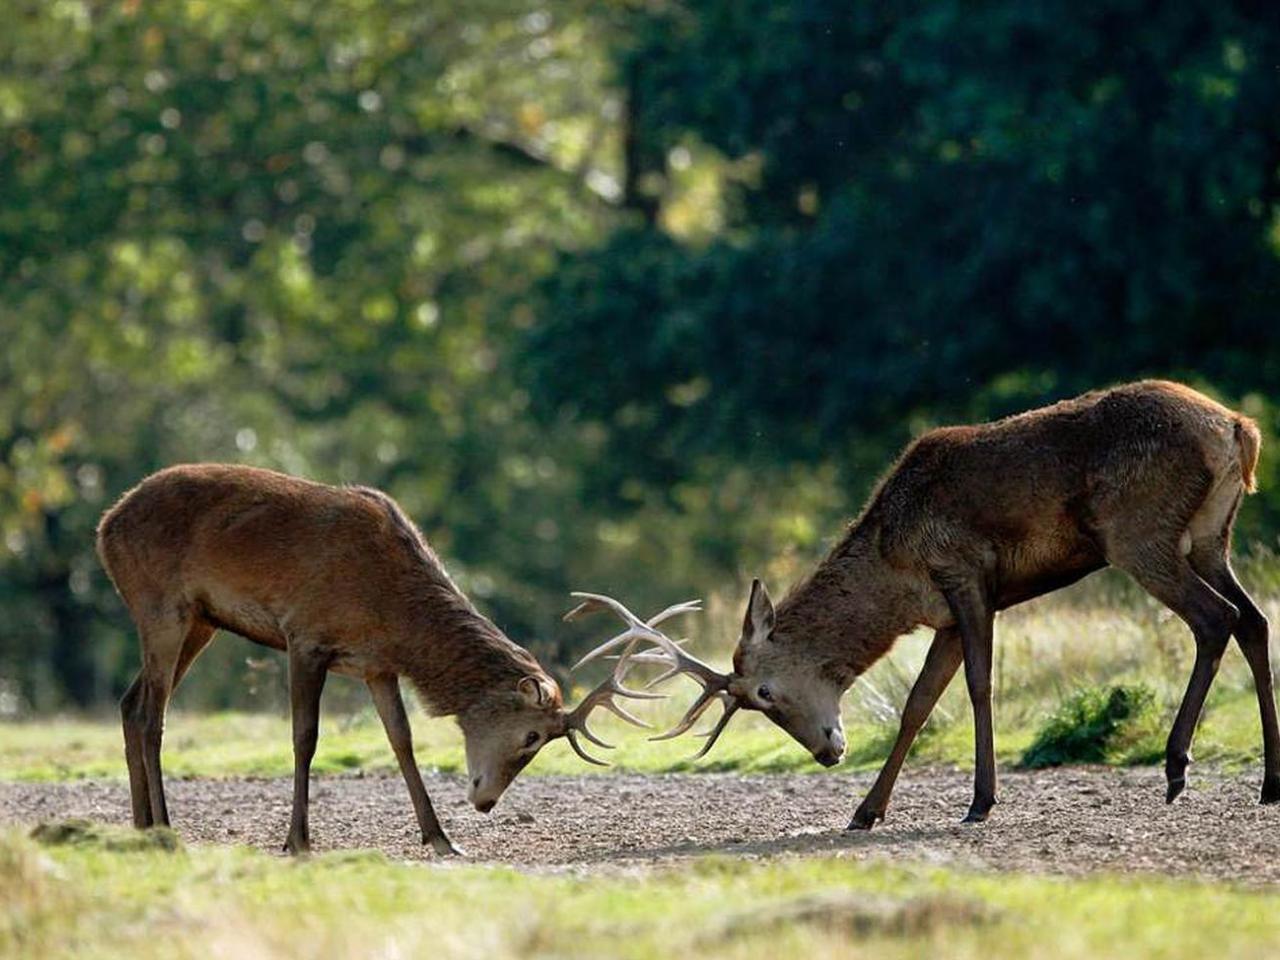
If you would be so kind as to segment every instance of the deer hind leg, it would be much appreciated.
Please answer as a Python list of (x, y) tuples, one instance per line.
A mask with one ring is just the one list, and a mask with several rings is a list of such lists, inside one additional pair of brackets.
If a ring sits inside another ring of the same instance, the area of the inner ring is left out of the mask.
[(178, 661), (175, 666), (172, 687), (175, 692), (192, 664), (208, 645), (217, 628), (203, 620), (197, 619), (192, 624), (187, 633)]
[(160, 603), (155, 606), (156, 616), (140, 622), (139, 631), (142, 638), (143, 668), (124, 696), (121, 704), (127, 764), (129, 770), (134, 824), (140, 828), (170, 825), (163, 785), (161, 750), (167, 706), (178, 676), (178, 666), (189, 644), (201, 649), (212, 634), (212, 628), (194, 619), (186, 606), (180, 603)]
[(1259, 707), (1264, 749), (1264, 776), (1260, 798), (1262, 803), (1280, 802), (1280, 728), (1278, 724), (1269, 652), (1269, 625), (1266, 617), (1239, 583), (1225, 556), (1220, 558), (1216, 567), (1207, 565), (1197, 569), (1206, 580), (1240, 611), (1234, 634), (1252, 674)]
[(438, 819), (424, 785), (413, 752), (411, 728), (400, 692), (397, 678), (393, 674), (367, 679), (367, 684), (406, 783), (422, 834), (422, 843), (431, 845), (439, 855), (457, 855), (461, 852), (454, 846), (445, 833)]
[(873, 786), (855, 812), (847, 829), (870, 829), (883, 818), (896, 780), (909, 749), (960, 665), (963, 655), (959, 632), (955, 627), (938, 630), (930, 647), (924, 664), (903, 708), (899, 732), (892, 749)]
[(145, 676), (140, 672), (121, 699), (121, 709), (126, 761), (129, 776), (133, 825), (140, 830), (153, 825), (148, 783), (143, 757), (143, 734), (145, 719), (142, 709)]
[(1184, 555), (1188, 540), (1184, 534), (1173, 536), (1133, 536), (1125, 538), (1126, 548), (1109, 552), (1111, 562), (1128, 573), (1150, 593), (1181, 617), (1192, 630), (1196, 646), (1195, 660), (1185, 693), (1175, 718), (1166, 746), (1166, 799), (1170, 804), (1185, 788), (1190, 746), (1210, 687), (1217, 672), (1228, 640), (1240, 617), (1238, 608), (1198, 574)]
[(1264, 747), (1264, 776), (1261, 794), (1261, 803), (1274, 803), (1280, 800), (1280, 729), (1278, 725), (1269, 652), (1269, 625), (1266, 617), (1240, 584), (1230, 564), (1230, 538), (1231, 526), (1240, 497), (1238, 492), (1229, 512), (1217, 530), (1205, 534), (1194, 521), (1190, 529), (1193, 537), (1188, 560), (1197, 573), (1239, 611), (1239, 618), (1235, 625), (1234, 635), (1251, 670), (1258, 700)]
[(318, 738), (318, 724), (320, 701), (330, 661), (328, 656), (290, 639), (288, 646), (289, 675), (295, 769), (292, 813), (289, 833), (284, 847), (285, 851), (295, 855), (310, 851), (308, 814), (309, 798), (309, 773)]

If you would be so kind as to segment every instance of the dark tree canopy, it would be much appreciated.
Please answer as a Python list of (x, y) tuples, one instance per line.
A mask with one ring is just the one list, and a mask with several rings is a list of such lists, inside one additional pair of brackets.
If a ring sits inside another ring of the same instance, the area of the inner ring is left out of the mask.
[(542, 410), (571, 410), (610, 423), (620, 459), (632, 450), (666, 455), (653, 480), (665, 483), (694, 452), (755, 450), (763, 458), (855, 459), (867, 437), (901, 440), (924, 421), (998, 414), (1120, 379), (1153, 373), (1186, 377), (1234, 395), (1280, 387), (1278, 200), (1280, 153), (1280, 9), (1263, 3), (931, 3), (709, 2), (670, 3), (640, 25), (624, 55), (638, 87), (636, 127), (659, 157), (693, 139), (722, 153), (732, 185), (725, 228), (703, 247), (680, 244), (657, 227), (623, 230), (592, 251), (567, 255), (545, 286), (547, 304), (528, 357)]

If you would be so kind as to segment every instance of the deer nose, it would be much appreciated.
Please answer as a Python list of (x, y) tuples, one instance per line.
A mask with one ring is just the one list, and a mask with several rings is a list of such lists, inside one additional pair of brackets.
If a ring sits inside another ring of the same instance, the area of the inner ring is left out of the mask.
[(846, 745), (844, 736), (842, 731), (834, 727), (829, 726), (822, 729), (832, 751), (839, 755), (843, 754)]
[(840, 753), (831, 748), (827, 748), (814, 754), (815, 760), (826, 767), (831, 767), (837, 765), (840, 761)]

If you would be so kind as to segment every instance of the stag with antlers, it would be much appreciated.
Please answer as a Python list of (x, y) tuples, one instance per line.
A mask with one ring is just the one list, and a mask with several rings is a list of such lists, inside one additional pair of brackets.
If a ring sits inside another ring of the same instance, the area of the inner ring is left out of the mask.
[[(106, 513), (99, 527), (98, 552), (140, 633), (143, 667), (121, 703), (134, 823), (138, 828), (169, 824), (160, 760), (164, 715), (171, 693), (220, 627), (288, 654), (295, 768), (292, 815), (285, 850), (296, 853), (309, 850), (308, 808), (309, 772), (317, 741), (320, 697), (328, 671), (350, 675), (366, 682), (407, 784), (424, 840), (441, 854), (457, 853), (436, 816), (414, 759), (411, 732), (397, 680), (407, 678), (433, 714), (456, 716), (465, 738), (469, 800), (483, 813), (491, 810), (512, 780), (548, 742), (563, 737), (584, 761), (602, 763), (585, 752), (577, 736), (604, 747), (585, 722), (593, 710), (602, 707), (633, 723), (641, 723), (614, 699), (657, 697), (621, 685), (631, 663), (625, 649), (612, 674), (571, 710), (564, 709), (559, 688), (528, 651), (512, 642), (461, 593), (416, 528), (389, 497), (370, 488), (325, 486), (273, 472), (237, 466), (197, 465), (169, 468), (146, 479)], [(688, 609), (687, 605), (662, 612), (651, 624)]]
[[(991, 701), (992, 646), (996, 611), (1064, 586), (1110, 564), (1124, 571), (1189, 624), (1195, 640), (1195, 664), (1166, 746), (1166, 800), (1171, 803), (1185, 787), (1191, 739), (1224, 649), (1233, 633), (1253, 674), (1261, 718), (1264, 759), (1261, 802), (1280, 802), (1280, 739), (1270, 666), (1267, 620), (1233, 574), (1229, 558), (1232, 526), (1243, 495), (1253, 489), (1261, 437), (1253, 421), (1178, 383), (1147, 381), (1093, 393), (989, 424), (934, 430), (910, 445), (828, 557), (775, 608), (761, 582), (754, 581), (731, 673), (718, 673), (654, 632), (652, 652), (636, 654), (635, 660), (660, 660), (700, 682), (704, 690), (674, 733), (686, 730), (714, 699), (726, 704), (716, 737), (738, 709), (761, 710), (826, 765), (837, 764), (845, 748), (840, 696), (906, 632), (922, 624), (936, 630), (926, 661), (903, 709), (898, 737), (872, 789), (854, 814), (850, 829), (867, 829), (884, 817), (896, 776), (917, 733), (963, 662), (975, 725), (975, 790), (966, 821), (984, 821), (997, 800)], [(635, 619), (616, 604), (600, 599), (629, 621)]]

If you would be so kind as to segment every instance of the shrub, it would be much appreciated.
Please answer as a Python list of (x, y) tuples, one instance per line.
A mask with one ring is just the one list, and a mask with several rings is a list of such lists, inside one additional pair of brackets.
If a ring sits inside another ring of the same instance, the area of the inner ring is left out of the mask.
[(1078, 689), (1067, 698), (1038, 730), (1034, 740), (1021, 759), (1022, 767), (1037, 768), (1073, 763), (1147, 763), (1161, 755), (1159, 738), (1161, 714), (1155, 691), (1144, 683), (1108, 686), (1091, 686)]

